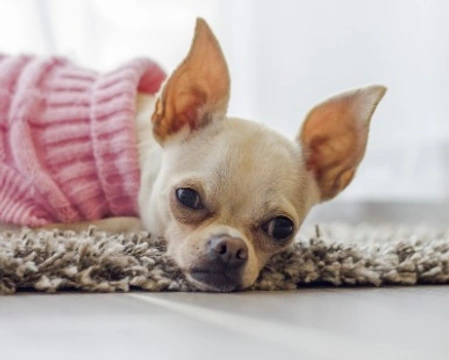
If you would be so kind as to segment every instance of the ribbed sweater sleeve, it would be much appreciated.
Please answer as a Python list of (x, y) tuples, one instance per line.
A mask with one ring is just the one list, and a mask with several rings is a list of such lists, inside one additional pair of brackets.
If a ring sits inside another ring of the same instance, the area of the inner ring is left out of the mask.
[(137, 59), (111, 72), (103, 74), (80, 68), (61, 58), (42, 59), (29, 57), (14, 57), (0, 56), (0, 222), (32, 226), (39, 226), (54, 222), (73, 222), (85, 220), (94, 220), (112, 216), (138, 216), (137, 199), (140, 177), (135, 126), (135, 104), (137, 92), (156, 93), (165, 77), (164, 71), (149, 59)]

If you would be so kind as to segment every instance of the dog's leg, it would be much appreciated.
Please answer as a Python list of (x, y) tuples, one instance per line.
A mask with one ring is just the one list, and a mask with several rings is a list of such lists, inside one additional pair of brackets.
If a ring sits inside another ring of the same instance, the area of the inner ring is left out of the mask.
[(68, 230), (72, 230), (78, 232), (87, 230), (91, 226), (96, 226), (99, 230), (114, 233), (125, 233), (138, 232), (143, 230), (140, 218), (130, 217), (114, 217), (95, 221), (75, 223), (60, 223), (50, 224), (36, 229), (34, 230), (44, 229), (48, 230), (53, 229)]
[(0, 232), (6, 231), (10, 232), (14, 232), (19, 230), (22, 228), (18, 225), (15, 225), (0, 223)]

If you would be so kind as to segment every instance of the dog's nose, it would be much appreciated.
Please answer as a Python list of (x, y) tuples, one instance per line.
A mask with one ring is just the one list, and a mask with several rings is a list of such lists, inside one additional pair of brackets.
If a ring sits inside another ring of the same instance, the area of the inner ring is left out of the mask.
[(248, 248), (242, 239), (228, 236), (223, 236), (217, 237), (211, 239), (208, 245), (209, 251), (209, 255), (215, 260), (220, 260), (222, 263), (227, 264), (227, 267), (235, 268), (239, 267), (245, 263), (248, 257)]
[(222, 235), (214, 237), (208, 241), (206, 249), (206, 257), (203, 257), (189, 272), (190, 278), (195, 281), (202, 289), (206, 289), (210, 291), (218, 291), (223, 292), (236, 290), (241, 286), (244, 267), (248, 260), (248, 248), (244, 241), (240, 238), (227, 235)]

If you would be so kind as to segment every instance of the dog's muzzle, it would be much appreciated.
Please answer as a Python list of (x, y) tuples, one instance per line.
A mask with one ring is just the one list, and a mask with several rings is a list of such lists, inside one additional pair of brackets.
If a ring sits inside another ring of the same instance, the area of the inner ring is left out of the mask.
[(190, 271), (191, 278), (203, 285), (201, 287), (211, 291), (228, 292), (238, 289), (241, 285), (242, 273), (248, 258), (248, 247), (242, 239), (225, 235), (212, 238), (207, 244), (207, 257)]

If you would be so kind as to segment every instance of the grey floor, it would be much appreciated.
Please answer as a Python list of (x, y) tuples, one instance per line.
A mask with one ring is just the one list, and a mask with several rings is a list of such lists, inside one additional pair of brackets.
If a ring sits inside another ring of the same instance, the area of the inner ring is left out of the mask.
[[(432, 359), (449, 359), (449, 286), (421, 286), (416, 287), (356, 288), (304, 288), (294, 292), (211, 294), (172, 293), (90, 294), (67, 293), (55, 295), (29, 293), (0, 297), (0, 359), (116, 359), (137, 358), (160, 359), (301, 359), (305, 360), (340, 359)], [(340, 204), (340, 206), (328, 205), (310, 215), (309, 222), (345, 220), (352, 222), (434, 222), (442, 225), (449, 218), (447, 206), (425, 204)]]

